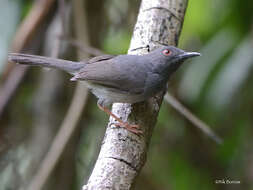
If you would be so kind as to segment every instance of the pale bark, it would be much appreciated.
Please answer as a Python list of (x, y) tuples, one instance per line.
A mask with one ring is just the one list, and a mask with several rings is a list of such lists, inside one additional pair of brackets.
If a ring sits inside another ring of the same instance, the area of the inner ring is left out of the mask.
[[(141, 128), (144, 134), (142, 136), (138, 136), (122, 128), (115, 127), (113, 124), (116, 122), (111, 117), (110, 119), (102, 145), (100, 153), (92, 173), (87, 184), (83, 186), (83, 190), (117, 189), (126, 190), (132, 188), (135, 180), (145, 162), (148, 148), (154, 126), (155, 126), (157, 117), (163, 97), (164, 93), (161, 94), (144, 102), (138, 103), (133, 105), (127, 104), (113, 104), (112, 112), (124, 120), (132, 124), (138, 124)], [(134, 31), (129, 50), (129, 54), (142, 54), (147, 53), (147, 46), (148, 44), (151, 50), (163, 44), (177, 45), (178, 38), (180, 34), (181, 29), (187, 4), (187, 0), (143, 0), (140, 9), (136, 25)]]

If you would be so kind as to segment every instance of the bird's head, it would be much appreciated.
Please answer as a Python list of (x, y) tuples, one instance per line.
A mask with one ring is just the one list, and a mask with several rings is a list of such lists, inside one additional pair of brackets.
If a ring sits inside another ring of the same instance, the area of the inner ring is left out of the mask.
[(171, 74), (176, 71), (185, 60), (196, 56), (200, 56), (202, 54), (195, 52), (187, 52), (173, 46), (165, 46), (158, 48), (150, 53), (153, 55), (152, 56), (153, 59), (156, 64), (156, 71), (158, 72)]

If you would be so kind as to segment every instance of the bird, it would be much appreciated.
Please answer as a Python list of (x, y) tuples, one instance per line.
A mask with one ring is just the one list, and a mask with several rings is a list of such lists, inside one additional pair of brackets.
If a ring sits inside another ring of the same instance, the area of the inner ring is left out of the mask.
[(98, 99), (97, 104), (100, 109), (115, 119), (118, 123), (114, 125), (119, 127), (123, 127), (131, 132), (138, 135), (142, 134), (142, 131), (138, 125), (134, 125), (123, 121), (109, 110), (109, 106), (114, 103), (128, 103), (132, 104), (146, 100), (154, 96), (167, 88), (167, 84), (173, 73), (175, 73), (185, 60), (194, 57), (202, 55), (197, 52), (188, 52), (173, 46), (162, 46), (144, 55), (132, 55), (128, 54), (116, 55), (105, 55), (97, 56), (85, 61), (76, 62), (67, 60), (34, 55), (17, 53), (10, 53), (8, 56), (8, 61), (16, 63), (34, 66), (39, 66), (60, 69), (72, 75), (71, 81), (83, 81), (91, 91)]

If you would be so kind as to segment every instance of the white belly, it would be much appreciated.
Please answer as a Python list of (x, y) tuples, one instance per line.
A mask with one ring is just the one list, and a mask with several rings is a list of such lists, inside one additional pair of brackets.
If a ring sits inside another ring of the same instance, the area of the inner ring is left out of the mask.
[(114, 89), (106, 88), (100, 85), (96, 85), (92, 84), (86, 82), (86, 83), (91, 91), (97, 98), (105, 100), (110, 103), (134, 103), (139, 102), (144, 100), (144, 97), (140, 94), (132, 94), (125, 92), (119, 91)]

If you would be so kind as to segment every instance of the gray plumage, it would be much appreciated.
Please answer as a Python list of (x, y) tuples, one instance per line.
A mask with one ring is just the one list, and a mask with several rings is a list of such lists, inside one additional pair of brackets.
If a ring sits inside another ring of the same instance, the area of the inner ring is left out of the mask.
[(31, 55), (27, 54), (15, 53), (10, 53), (8, 56), (8, 61), (14, 62), (16, 63), (28, 65), (33, 66), (40, 66), (44, 67), (53, 68), (59, 69), (67, 72), (71, 74), (73, 74), (78, 71), (82, 68), (84, 67), (85, 63), (81, 63), (65, 60), (47, 57), (41, 56)]
[(171, 46), (164, 46), (144, 55), (120, 55), (116, 56), (110, 55), (106, 55), (95, 57), (85, 62), (75, 62), (39, 56), (23, 54), (9, 54), (8, 60), (14, 62), (22, 64), (55, 68), (63, 70), (73, 75), (71, 79), (72, 81), (79, 80), (85, 81), (88, 87), (99, 99), (98, 103), (103, 106), (105, 106), (115, 102), (132, 103), (143, 101), (153, 96), (165, 88), (170, 77), (180, 66), (185, 59), (200, 55), (199, 53), (193, 52), (186, 52), (178, 48)]

